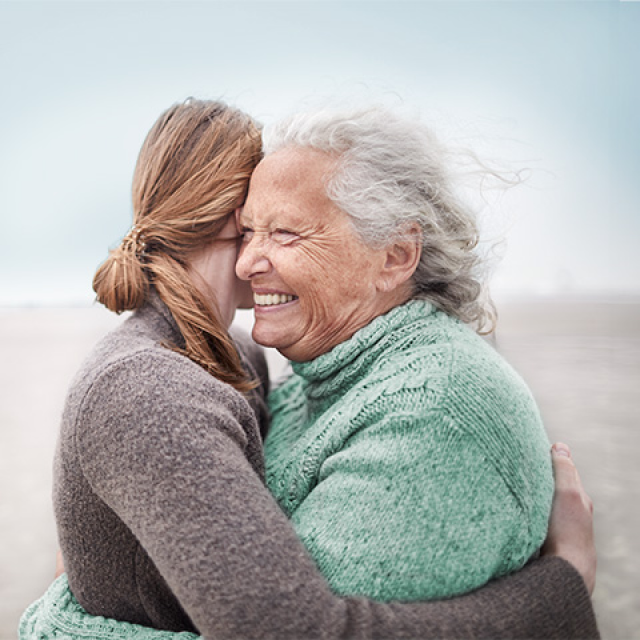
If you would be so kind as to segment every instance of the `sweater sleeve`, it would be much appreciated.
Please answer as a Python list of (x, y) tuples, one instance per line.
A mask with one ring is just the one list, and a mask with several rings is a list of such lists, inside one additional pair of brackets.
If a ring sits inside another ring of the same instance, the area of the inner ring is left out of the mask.
[[(132, 362), (118, 371), (109, 372), (93, 385), (90, 395), (103, 401), (86, 404), (85, 411), (99, 412), (88, 421), (99, 434), (77, 431), (77, 443), (83, 469), (95, 492), (114, 510), (138, 538), (204, 638), (274, 638), (505, 637), (598, 637), (586, 587), (573, 569), (558, 559), (538, 562), (515, 577), (463, 598), (442, 602), (406, 604), (381, 604), (361, 598), (338, 598), (332, 592), (266, 488), (244, 457), (244, 433), (237, 417), (243, 411), (223, 392), (213, 403), (210, 388), (203, 384), (174, 386), (175, 363), (169, 353), (143, 365)], [(112, 382), (117, 373), (119, 388), (138, 389), (134, 402), (123, 403)]]
[(420, 600), (453, 596), (478, 588), (493, 578), (522, 567), (544, 539), (543, 528), (532, 538), (528, 519), (495, 467), (472, 438), (446, 415), (436, 412), (417, 421), (410, 411), (403, 414), (396, 411), (361, 429), (347, 441), (346, 445), (322, 463), (317, 484), (292, 514), (292, 520), (297, 532), (333, 588), (340, 594), (361, 594), (380, 600)]
[[(246, 457), (247, 438), (242, 422), (249, 423), (251, 410), (242, 397), (203, 372), (201, 377), (176, 376), (177, 356), (169, 352), (130, 358), (105, 371), (92, 387), (84, 401), (76, 436), (78, 455), (84, 474), (96, 495), (113, 510), (141, 544), (204, 638), (251, 637), (258, 628), (264, 637), (302, 637), (313, 634), (318, 621), (301, 613), (320, 605), (334, 620), (346, 623), (346, 604), (334, 597)], [(134, 395), (124, 398), (121, 389)]]

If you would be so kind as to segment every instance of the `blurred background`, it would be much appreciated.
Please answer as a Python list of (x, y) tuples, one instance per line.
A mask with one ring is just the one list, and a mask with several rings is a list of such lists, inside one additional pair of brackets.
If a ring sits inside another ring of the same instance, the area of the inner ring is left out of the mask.
[[(636, 244), (640, 231), (640, 2), (600, 1), (288, 1), (0, 2), (0, 434), (0, 640), (13, 640), (21, 611), (44, 591), (52, 578), (57, 544), (50, 501), (51, 463), (59, 418), (68, 381), (95, 340), (122, 320), (95, 305), (90, 281), (97, 266), (131, 226), (130, 183), (137, 152), (149, 128), (163, 109), (187, 97), (221, 98), (242, 108), (264, 123), (319, 102), (380, 102), (407, 112), (431, 125), (448, 146), (472, 151), (498, 169), (527, 178), (515, 188), (484, 189), (476, 204), (482, 210), (487, 254), (499, 240), (491, 287), (501, 315), (494, 343), (530, 384), (540, 405), (551, 439), (569, 441), (585, 484), (595, 503), (599, 570), (594, 602), (604, 638), (640, 638), (639, 452), (637, 390), (640, 386), (640, 259)], [(250, 328), (251, 312), (242, 312), (237, 321)], [(276, 354), (271, 355), (274, 372), (283, 365)]]

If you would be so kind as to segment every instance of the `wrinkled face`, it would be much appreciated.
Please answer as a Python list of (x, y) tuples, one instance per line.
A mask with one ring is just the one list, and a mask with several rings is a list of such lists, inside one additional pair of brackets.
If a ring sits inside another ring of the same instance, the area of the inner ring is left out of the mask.
[(236, 268), (239, 277), (251, 282), (254, 295), (255, 323), (252, 336), (259, 344), (276, 348), (290, 360), (303, 361), (313, 359), (347, 339), (385, 310), (377, 285), (379, 273), (384, 261), (384, 252), (368, 248), (357, 236), (345, 214), (325, 194), (325, 181), (334, 168), (334, 160), (329, 155), (313, 150), (290, 147), (270, 155), (261, 161), (251, 179), (249, 193), (244, 207), (238, 214), (239, 229), (244, 235)]
[(218, 236), (218, 240), (227, 240), (222, 242), (215, 241), (203, 249), (189, 261), (189, 269), (192, 274), (194, 284), (198, 287), (207, 295), (212, 295), (221, 317), (223, 324), (228, 328), (233, 320), (236, 308), (251, 308), (253, 304), (252, 295), (249, 284), (239, 279), (234, 271), (240, 244), (240, 240), (237, 230), (235, 216), (231, 215)]

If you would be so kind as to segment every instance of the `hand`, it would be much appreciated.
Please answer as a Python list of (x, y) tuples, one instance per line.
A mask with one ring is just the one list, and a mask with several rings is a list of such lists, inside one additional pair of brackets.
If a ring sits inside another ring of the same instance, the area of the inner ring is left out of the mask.
[(59, 548), (56, 555), (56, 563), (55, 578), (57, 578), (65, 572), (62, 554)]
[(572, 564), (582, 576), (591, 595), (595, 585), (596, 567), (597, 561), (593, 530), (593, 503), (585, 491), (567, 445), (557, 442), (552, 448), (552, 457), (555, 479), (555, 491), (547, 538), (542, 549), (542, 554), (560, 556)]

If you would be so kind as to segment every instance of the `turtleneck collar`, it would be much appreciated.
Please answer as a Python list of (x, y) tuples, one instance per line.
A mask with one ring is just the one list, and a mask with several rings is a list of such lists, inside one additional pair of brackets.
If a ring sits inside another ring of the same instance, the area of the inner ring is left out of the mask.
[(359, 378), (364, 377), (378, 358), (393, 344), (394, 349), (402, 348), (402, 343), (411, 338), (415, 328), (411, 326), (433, 313), (436, 309), (431, 303), (423, 300), (412, 300), (391, 310), (385, 314), (378, 317), (357, 332), (349, 339), (311, 361), (292, 363), (293, 371), (305, 381), (307, 399), (321, 401), (323, 405), (329, 398), (342, 389), (352, 386)]

